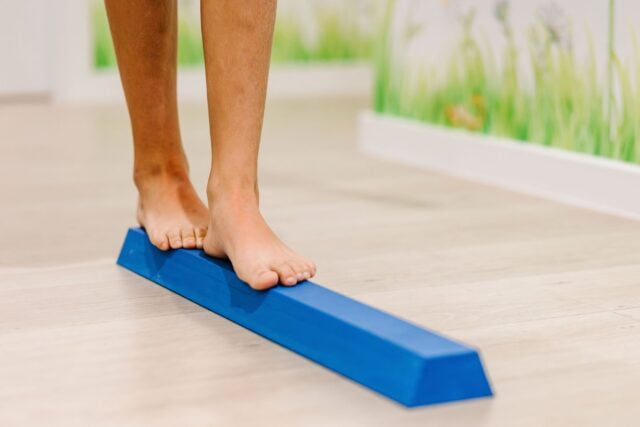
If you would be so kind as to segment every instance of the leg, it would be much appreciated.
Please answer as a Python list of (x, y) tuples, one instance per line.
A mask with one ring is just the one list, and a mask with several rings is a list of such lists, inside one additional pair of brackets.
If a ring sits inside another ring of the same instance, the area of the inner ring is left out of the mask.
[(208, 223), (208, 211), (197, 195), (189, 179), (187, 162), (181, 143), (178, 118), (176, 89), (177, 45), (177, 11), (176, 0), (141, 0), (137, 1), (105, 0), (121, 78), (126, 97), (132, 128), (134, 147), (134, 180), (139, 192), (138, 221), (146, 230), (152, 242), (160, 249), (201, 247)]
[(240, 278), (256, 289), (265, 289), (278, 284), (293, 285), (315, 274), (315, 264), (294, 252), (281, 242), (268, 226), (259, 212), (257, 176), (257, 162), (266, 91), (276, 0), (255, 0), (240, 2), (233, 0), (202, 0), (201, 9), (207, 81), (210, 127), (212, 146), (212, 169), (208, 185), (210, 216), (209, 230), (204, 242), (205, 251), (214, 256), (228, 256)]

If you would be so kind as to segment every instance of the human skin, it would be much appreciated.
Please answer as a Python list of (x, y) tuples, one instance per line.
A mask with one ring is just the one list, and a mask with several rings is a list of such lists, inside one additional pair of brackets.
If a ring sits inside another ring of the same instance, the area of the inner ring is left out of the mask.
[(229, 257), (238, 276), (253, 288), (262, 290), (281, 284), (291, 286), (316, 274), (316, 267), (313, 262), (298, 254), (283, 243), (268, 226), (260, 212), (257, 169), (276, 5), (276, 0), (201, 0), (201, 12), (212, 156), (207, 189), (208, 207), (200, 200), (189, 178), (189, 167), (181, 142), (176, 90), (177, 58), (177, 5), (175, 0), (105, 0), (120, 73), (130, 117), (134, 146), (134, 180), (139, 193), (137, 217), (153, 244), (161, 250), (202, 247), (210, 256)]

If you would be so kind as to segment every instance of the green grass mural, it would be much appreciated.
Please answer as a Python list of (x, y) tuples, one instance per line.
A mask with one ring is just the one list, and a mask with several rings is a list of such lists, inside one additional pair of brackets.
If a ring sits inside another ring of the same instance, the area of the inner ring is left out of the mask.
[[(518, 49), (514, 41), (514, 32), (510, 20), (510, 1), (495, 1), (494, 24), (500, 26), (504, 39), (504, 51), (496, 53), (486, 40), (478, 41), (471, 35), (476, 11), (471, 7), (460, 20), (460, 38), (454, 53), (436, 66), (426, 66), (418, 71), (418, 79), (410, 79), (403, 65), (394, 66), (390, 24), (395, 7), (394, 1), (389, 0), (386, 17), (380, 31), (383, 36), (374, 61), (376, 72), (374, 111), (406, 117), (429, 123), (462, 129), (617, 159), (640, 164), (640, 119), (640, 50), (636, 48), (632, 64), (623, 64), (616, 54), (614, 36), (615, 0), (608, 0), (608, 50), (605, 71), (600, 70), (591, 36), (587, 30), (589, 48), (586, 57), (578, 59), (574, 53), (570, 29), (561, 27), (562, 20), (540, 14), (526, 31), (527, 49)], [(525, 54), (532, 69), (524, 70), (519, 65)], [(496, 61), (496, 54), (501, 54), (502, 61)]]
[(318, 29), (314, 41), (309, 41), (305, 34), (302, 21), (293, 14), (280, 14), (277, 19), (274, 34), (272, 57), (274, 62), (278, 63), (295, 62), (325, 62), (340, 61), (349, 62), (370, 60), (372, 48), (372, 35), (354, 25), (343, 17), (340, 9), (328, 7), (316, 7), (315, 14)]
[[(372, 43), (371, 31), (352, 22), (353, 13), (347, 16), (343, 13), (345, 8), (354, 7), (356, 2), (338, 6), (318, 0), (308, 0), (307, 6), (315, 20), (316, 33), (310, 38), (305, 30), (303, 21), (294, 13), (286, 10), (278, 13), (274, 35), (272, 59), (276, 63), (350, 62), (367, 60), (371, 57)], [(178, 26), (178, 62), (181, 67), (200, 66), (204, 63), (199, 19), (193, 8), (198, 6), (196, 1), (182, 3), (188, 7), (181, 7)], [(110, 36), (107, 18), (102, 1), (94, 0), (92, 6), (92, 20), (94, 43), (94, 65), (97, 70), (111, 69), (116, 66), (115, 54)], [(366, 0), (373, 4), (376, 0)], [(369, 8), (369, 13), (373, 12), (373, 8)]]

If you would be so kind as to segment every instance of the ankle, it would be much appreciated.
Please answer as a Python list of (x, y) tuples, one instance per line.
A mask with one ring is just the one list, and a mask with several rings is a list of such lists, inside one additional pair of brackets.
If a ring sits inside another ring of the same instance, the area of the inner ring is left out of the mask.
[(169, 181), (176, 182), (189, 182), (189, 169), (186, 162), (161, 162), (159, 163), (147, 163), (135, 166), (133, 175), (134, 183), (139, 189), (148, 185), (151, 183), (160, 181), (165, 182)]
[(257, 185), (245, 182), (239, 182), (235, 181), (227, 182), (210, 179), (207, 188), (207, 194), (210, 207), (239, 207), (245, 210), (253, 208), (258, 209), (259, 201), (259, 197)]

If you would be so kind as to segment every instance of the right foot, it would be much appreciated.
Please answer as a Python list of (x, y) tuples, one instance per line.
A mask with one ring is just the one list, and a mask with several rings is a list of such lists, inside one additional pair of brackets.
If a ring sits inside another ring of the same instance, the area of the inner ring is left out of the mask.
[(317, 268), (313, 262), (291, 250), (278, 238), (265, 222), (258, 209), (257, 197), (249, 192), (247, 197), (236, 197), (229, 192), (209, 192), (210, 218), (209, 229), (204, 242), (204, 250), (207, 254), (217, 257), (228, 257), (233, 265), (237, 276), (255, 290), (264, 290), (280, 284), (291, 286), (314, 276)]
[(146, 231), (152, 244), (161, 250), (184, 248), (202, 248), (208, 225), (209, 219), (208, 210), (198, 196), (186, 173), (162, 173), (151, 176), (136, 176), (136, 182), (139, 192), (139, 199), (137, 213), (138, 222)]

